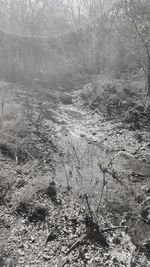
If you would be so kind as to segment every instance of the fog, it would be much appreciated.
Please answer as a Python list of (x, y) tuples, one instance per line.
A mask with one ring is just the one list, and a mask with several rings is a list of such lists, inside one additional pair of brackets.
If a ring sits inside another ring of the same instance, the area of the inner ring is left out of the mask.
[(150, 266), (150, 109), (150, 0), (145, 0), (0, 0), (0, 267), (40, 267), (87, 266), (146, 267)]
[[(26, 81), (31, 82), (38, 80), (53, 87), (61, 86), (71, 90), (74, 87), (79, 86), (78, 81), (79, 75), (82, 81), (85, 76), (96, 74), (105, 75), (109, 75), (113, 77), (120, 77), (127, 73), (147, 69), (147, 50), (140, 36), (131, 20), (129, 20), (124, 1), (95, 1), (80, 1), (77, 6), (77, 2), (72, 0), (64, 1), (28, 1), (30, 0), (22, 1), (13, 0), (11, 1), (0, 1), (0, 65), (0, 77), (14, 82), (17, 81), (21, 82)], [(148, 17), (143, 18), (141, 13), (140, 23), (148, 23)], [(143, 40), (147, 41), (148, 32), (143, 33)], [(142, 8), (145, 9), (149, 4), (145, 2)], [(68, 86), (66, 83), (67, 78)]]

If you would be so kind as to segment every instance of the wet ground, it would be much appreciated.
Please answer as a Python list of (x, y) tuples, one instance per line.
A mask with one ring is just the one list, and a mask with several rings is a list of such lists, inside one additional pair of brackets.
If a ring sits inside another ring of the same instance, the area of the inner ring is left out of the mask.
[[(124, 218), (124, 214), (130, 214), (126, 222), (131, 230), (130, 233), (135, 244), (144, 243), (150, 236), (149, 224), (144, 223), (141, 221), (140, 214), (142, 207), (141, 203), (138, 203), (138, 197), (147, 197), (144, 192), (144, 190), (150, 188), (150, 167), (148, 141), (149, 134), (143, 131), (142, 136), (148, 136), (146, 140), (139, 143), (136, 137), (137, 132), (132, 132), (120, 126), (120, 124), (112, 121), (105, 121), (104, 118), (95, 114), (94, 115), (76, 106), (62, 106), (61, 104), (60, 111), (63, 123), (56, 127), (56, 131), (59, 138), (59, 144), (65, 154), (65, 160), (58, 165), (59, 167), (56, 171), (56, 180), (60, 183), (66, 186), (68, 181), (69, 186), (70, 186), (81, 195), (85, 193), (89, 193), (92, 208), (96, 210), (101, 200), (104, 205), (108, 202), (109, 209), (113, 214), (113, 223), (116, 224), (120, 223)], [(106, 170), (105, 174), (99, 166), (99, 164)], [(112, 177), (115, 173), (116, 178)], [(106, 181), (106, 186), (103, 185)]]
[[(58, 95), (51, 90), (37, 87), (29, 88), (22, 86), (16, 86), (16, 84), (1, 82), (0, 87), (0, 91), (4, 99), (4, 110), (6, 113), (4, 119), (9, 122), (12, 116), (16, 117), (20, 113), (25, 112), (30, 119), (37, 120), (37, 123), (41, 123), (41, 128), (44, 125), (54, 129), (57, 138), (58, 146), (66, 155), (63, 163), (61, 158), (59, 161), (55, 176), (61, 184), (66, 185), (66, 181), (68, 180), (71, 186), (77, 189), (90, 187), (90, 183), (97, 183), (97, 180), (101, 181), (103, 176), (97, 163), (103, 164), (107, 168), (108, 166), (122, 177), (127, 177), (131, 180), (135, 181), (148, 180), (150, 175), (150, 132), (143, 131), (129, 131), (121, 122), (109, 121), (104, 118), (101, 114), (94, 113), (90, 110), (86, 110), (80, 103), (76, 102), (71, 105), (65, 105), (60, 103)], [(15, 111), (13, 104), (15, 100)]]
[[(128, 212), (130, 208), (138, 214), (141, 207), (134, 199), (133, 191), (138, 195), (145, 187), (150, 188), (149, 178), (150, 176), (150, 134), (145, 131), (129, 131), (122, 123), (113, 121), (108, 121), (101, 115), (85, 109), (77, 103), (70, 105), (65, 105), (57, 101), (57, 95), (50, 91), (45, 89), (34, 90), (30, 90), (23, 87), (18, 88), (14, 85), (4, 84), (3, 88), (7, 87), (11, 96), (10, 100), (7, 96), (6, 108), (8, 102), (17, 102), (16, 109), (23, 104), (30, 116), (34, 119), (39, 117), (39, 113), (43, 115), (40, 127), (44, 126), (47, 130), (53, 127), (54, 133), (54, 139), (61, 153), (56, 158), (55, 172), (52, 172), (47, 163), (45, 170), (41, 170), (40, 175), (44, 175), (53, 178), (59, 185), (72, 187), (73, 191), (77, 191), (80, 196), (87, 192), (90, 196), (91, 206), (97, 209), (103, 193), (103, 201), (107, 198), (107, 201), (113, 202), (115, 198), (115, 210), (112, 206), (111, 211), (119, 217), (120, 222), (123, 218), (123, 213)], [(144, 233), (148, 226), (139, 224), (142, 242), (149, 234), (148, 230)], [(114, 172), (119, 181), (112, 177)], [(138, 135), (142, 136), (142, 141), (137, 138)], [(135, 236), (139, 239), (140, 234), (138, 232)], [(108, 171), (104, 178), (104, 170)], [(136, 215), (133, 221), (132, 226), (136, 220)], [(124, 188), (120, 182), (120, 181), (124, 183)], [(106, 184), (103, 192), (103, 188), (105, 182)], [(7, 115), (13, 112), (10, 110)], [(114, 223), (118, 223), (118, 219)]]
[[(130, 131), (126, 129), (119, 129), (120, 126), (121, 125), (111, 121), (106, 121), (101, 117), (97, 115), (93, 115), (89, 114), (78, 107), (72, 106), (60, 106), (60, 114), (63, 119), (63, 123), (56, 127), (56, 131), (60, 138), (60, 142), (64, 149), (66, 153), (70, 154), (74, 154), (72, 160), (74, 164), (81, 165), (80, 167), (82, 170), (82, 176), (87, 177), (87, 181), (95, 179), (100, 176), (100, 170), (97, 163), (103, 163), (106, 167), (111, 164), (111, 169), (116, 171), (120, 175), (129, 177), (135, 180), (142, 179), (148, 179), (150, 175), (150, 162), (147, 158), (150, 156), (148, 147), (146, 150), (147, 142), (142, 142), (142, 144), (137, 141), (135, 137), (135, 133)], [(145, 158), (143, 152), (145, 149)]]

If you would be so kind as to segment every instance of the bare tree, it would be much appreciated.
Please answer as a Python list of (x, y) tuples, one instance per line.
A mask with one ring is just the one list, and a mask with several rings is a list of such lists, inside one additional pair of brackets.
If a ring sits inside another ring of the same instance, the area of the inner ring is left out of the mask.
[(48, 22), (50, 17), (55, 10), (56, 12), (58, 8), (63, 2), (63, 0), (11, 0), (0, 0), (0, 8), (3, 13), (7, 19), (8, 23), (8, 28), (7, 26), (8, 31), (20, 33), (25, 34), (34, 34), (34, 35), (41, 31), (40, 30), (40, 29), (44, 31), (45, 24), (45, 20), (47, 24)]
[(150, 5), (149, 1), (144, 1), (136, 0), (130, 1), (132, 0), (124, 0), (126, 13), (130, 21), (134, 27), (134, 29), (141, 42), (145, 52), (146, 58), (145, 66), (143, 66), (144, 70), (146, 67), (147, 85), (148, 90), (147, 91), (149, 97), (150, 95)]

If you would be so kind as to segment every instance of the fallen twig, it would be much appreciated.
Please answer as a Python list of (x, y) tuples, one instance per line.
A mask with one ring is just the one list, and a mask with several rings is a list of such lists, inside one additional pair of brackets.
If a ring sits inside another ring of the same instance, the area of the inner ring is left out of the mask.
[(46, 246), (48, 242), (52, 241), (56, 238), (56, 234), (55, 233), (54, 234), (55, 230), (52, 230), (48, 235), (46, 239), (45, 246)]
[[(73, 250), (83, 241), (86, 236), (86, 235), (85, 233), (82, 237), (78, 238), (79, 239), (75, 241), (70, 248), (66, 253), (67, 256), (72, 250)], [(64, 267), (66, 263), (67, 264), (69, 260), (68, 258), (62, 263), (61, 267)]]
[(60, 158), (62, 165), (64, 169), (66, 179), (67, 185), (67, 189), (71, 188), (70, 187), (69, 182), (69, 176), (68, 176), (66, 168), (62, 157), (60, 155)]
[(68, 257), (62, 264), (61, 267), (64, 267), (69, 261)]
[(116, 227), (105, 228), (100, 231), (103, 233), (105, 233), (106, 232), (115, 230), (120, 229), (126, 229), (129, 227), (125, 226), (114, 226)]
[(86, 234), (84, 234), (84, 235), (74, 242), (72, 246), (70, 248), (66, 253), (67, 256), (72, 250), (73, 250), (83, 241), (86, 236)]

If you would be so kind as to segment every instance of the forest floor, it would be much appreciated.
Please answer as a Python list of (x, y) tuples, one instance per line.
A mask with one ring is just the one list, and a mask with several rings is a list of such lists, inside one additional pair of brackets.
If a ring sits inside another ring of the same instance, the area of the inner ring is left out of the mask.
[(85, 105), (80, 91), (72, 94), (54, 92), (48, 89), (34, 87), (30, 88), (9, 83), (1, 82), (0, 88), (2, 97), (1, 101), (0, 166), (0, 266), (84, 266), (150, 266), (150, 231), (149, 227), (150, 219), (149, 187), (150, 165), (149, 161), (150, 155), (150, 132), (146, 127), (134, 130), (125, 126), (124, 121), (106, 118), (98, 109), (94, 110)]

